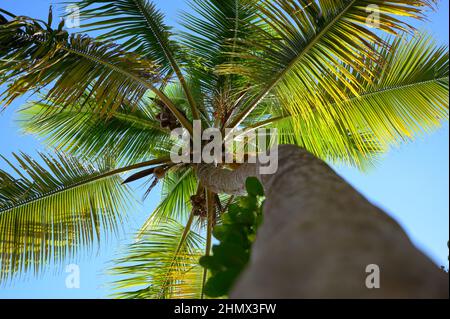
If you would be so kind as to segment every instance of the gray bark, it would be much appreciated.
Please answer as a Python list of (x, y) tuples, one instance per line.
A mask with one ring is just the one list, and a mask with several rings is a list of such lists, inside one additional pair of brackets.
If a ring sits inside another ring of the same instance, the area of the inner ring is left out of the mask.
[[(304, 150), (292, 145), (281, 145), (279, 149), (279, 168), (275, 174), (259, 176), (266, 191), (266, 200), (264, 208), (264, 222), (259, 231), (253, 247), (249, 265), (237, 282), (230, 296), (234, 298), (448, 298), (448, 276), (427, 257), (415, 247), (399, 224), (378, 208), (372, 204), (341, 178), (325, 163)], [(380, 287), (371, 289), (366, 286), (366, 281), (374, 275), (366, 272), (366, 266), (375, 264), (379, 267)], [(237, 182), (245, 180), (243, 168), (239, 173), (239, 178), (231, 178), (234, 190)], [(222, 178), (217, 191), (226, 184), (225, 176), (220, 173), (215, 173)], [(250, 175), (255, 175), (255, 168), (245, 168)], [(210, 178), (207, 185), (214, 184), (214, 178)]]
[(242, 195), (246, 194), (245, 187), (245, 182), (248, 176), (257, 176), (257, 164), (245, 163), (235, 170), (219, 169), (212, 164), (203, 164), (198, 166), (197, 171), (197, 175), (203, 186), (215, 193), (223, 193), (231, 195)]

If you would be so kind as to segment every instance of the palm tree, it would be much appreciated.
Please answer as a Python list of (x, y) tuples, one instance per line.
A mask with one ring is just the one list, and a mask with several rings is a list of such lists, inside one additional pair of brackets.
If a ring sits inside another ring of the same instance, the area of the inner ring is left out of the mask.
[(235, 282), (229, 295), (233, 298), (339, 298), (449, 298), (449, 276), (413, 245), (407, 234), (397, 222), (380, 209), (372, 204), (335, 173), (329, 166), (308, 152), (293, 145), (281, 145), (279, 155), (281, 165), (274, 174), (260, 176), (265, 191), (264, 222), (258, 230), (258, 235), (253, 245), (249, 264)]
[[(200, 164), (177, 164), (170, 161), (170, 150), (174, 143), (169, 130), (180, 126), (192, 133), (194, 120), (200, 120), (204, 128), (210, 127), (249, 130), (261, 127), (277, 128), (279, 144), (294, 144), (306, 149), (317, 157), (333, 162), (342, 162), (363, 168), (390, 146), (436, 128), (448, 115), (448, 53), (446, 48), (437, 46), (429, 36), (413, 29), (404, 19), (423, 19), (427, 9), (434, 7), (435, 0), (190, 0), (193, 12), (183, 14), (183, 31), (175, 31), (164, 23), (164, 15), (148, 0), (79, 0), (79, 5), (84, 31), (100, 34), (94, 38), (80, 34), (68, 34), (62, 22), (53, 29), (51, 11), (47, 22), (15, 15), (0, 9), (0, 83), (7, 85), (0, 99), (4, 107), (25, 93), (38, 93), (41, 99), (23, 107), (19, 113), (23, 130), (42, 138), (53, 154), (41, 154), (38, 160), (25, 154), (13, 155), (17, 164), (3, 158), (16, 175), (0, 172), (0, 277), (3, 282), (28, 271), (41, 272), (51, 262), (58, 263), (89, 247), (122, 224), (131, 203), (132, 193), (125, 183), (146, 178), (149, 192), (158, 181), (162, 183), (162, 200), (137, 235), (137, 240), (113, 271), (123, 277), (115, 283), (121, 297), (164, 298), (201, 296), (206, 274), (197, 263), (198, 256), (210, 253), (212, 228), (235, 197), (231, 193), (240, 193), (244, 179), (255, 167), (245, 164), (233, 169)], [(375, 11), (377, 19), (375, 25), (371, 19)], [(125, 173), (134, 173), (123, 180)]]

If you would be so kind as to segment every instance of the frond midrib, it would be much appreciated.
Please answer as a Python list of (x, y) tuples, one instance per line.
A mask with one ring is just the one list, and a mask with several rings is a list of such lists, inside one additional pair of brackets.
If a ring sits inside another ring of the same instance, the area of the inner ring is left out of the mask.
[[(439, 77), (428, 80), (411, 83), (403, 85), (396, 85), (387, 87), (382, 89), (372, 91), (365, 93), (360, 94), (362, 95), (352, 97), (339, 103), (341, 104), (349, 103), (356, 100), (363, 100), (371, 96), (387, 92), (395, 92), (395, 91), (413, 87), (420, 86), (449, 79), (449, 76), (445, 76), (443, 77)], [(268, 119), (247, 127), (247, 129), (253, 129), (261, 127), (282, 120), (296, 116), (291, 114), (282, 115), (272, 118)], [(333, 103), (329, 106), (337, 105), (338, 103)]]
[(161, 38), (159, 33), (147, 13), (141, 6), (140, 0), (132, 0), (138, 8), (145, 20), (147, 25), (156, 38), (159, 44), (170, 64), (173, 70), (177, 76), (184, 91), (191, 108), (194, 119), (198, 119), (199, 117), (195, 100), (192, 95), (189, 89), (184, 76), (181, 71), (180, 67), (179, 67), (177, 62), (171, 53), (168, 49), (164, 44), (164, 42)]
[(302, 51), (279, 73), (275, 77), (250, 104), (247, 108), (243, 111), (238, 116), (229, 126), (233, 129), (239, 125), (253, 110), (265, 97), (283, 78), (287, 74), (323, 36), (353, 5), (357, 0), (353, 0), (335, 17), (317, 34), (314, 37)]
[(76, 188), (80, 186), (89, 184), (99, 180), (107, 178), (124, 172), (138, 168), (152, 165), (167, 161), (168, 159), (164, 158), (140, 163), (108, 171), (95, 176), (92, 176), (82, 181), (79, 181), (72, 184), (59, 187), (52, 191), (40, 194), (29, 199), (20, 202), (14, 205), (9, 205), (4, 208), (0, 209), (0, 215), (14, 209), (16, 209), (26, 205), (32, 202), (38, 201), (56, 194), (65, 192), (71, 189)]
[[(192, 125), (182, 113), (178, 109), (171, 99), (149, 82), (144, 80), (137, 76), (115, 65), (91, 55), (76, 49), (70, 48), (65, 44), (61, 42), (57, 42), (59, 49), (63, 50), (70, 53), (83, 57), (94, 62), (105, 66), (120, 74), (121, 74), (139, 83), (156, 94), (167, 106), (180, 122), (188, 131), (192, 132)], [(30, 41), (35, 41), (41, 44), (45, 43), (44, 41), (37, 39), (28, 35), (22, 35), (18, 36)]]
[[(112, 112), (110, 116), (111, 118), (115, 118), (124, 122), (136, 123), (142, 128), (153, 129), (158, 130), (164, 133), (170, 133), (170, 131), (152, 122), (145, 119), (132, 114), (127, 114), (119, 112)], [(63, 110), (64, 113), (74, 114), (82, 116), (91, 117), (93, 113), (86, 111), (74, 111), (70, 110)], [(46, 120), (43, 118), (38, 120), (40, 122)], [(41, 106), (38, 103), (37, 106)], [(43, 107), (47, 107), (45, 104)]]

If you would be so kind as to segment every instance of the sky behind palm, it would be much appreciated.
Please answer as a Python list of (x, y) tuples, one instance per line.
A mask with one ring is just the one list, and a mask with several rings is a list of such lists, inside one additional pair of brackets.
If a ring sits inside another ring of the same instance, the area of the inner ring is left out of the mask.
[[(420, 248), (438, 264), (448, 266), (448, 254), (447, 243), (449, 236), (449, 127), (447, 123), (431, 135), (421, 136), (412, 143), (403, 144), (382, 157), (376, 167), (365, 173), (346, 167), (336, 167), (337, 171), (368, 198), (393, 216), (406, 230), (416, 245)], [(44, 275), (37, 278), (28, 276), (14, 281), (6, 287), (0, 287), (0, 298), (106, 298), (109, 290), (106, 284), (110, 278), (103, 272), (111, 259), (119, 254), (120, 249), (131, 240), (133, 233), (143, 222), (158, 202), (160, 194), (159, 188), (154, 191), (140, 208), (130, 214), (130, 223), (125, 226), (124, 233), (118, 238), (111, 239), (91, 254), (80, 257), (77, 263), (80, 267), (80, 289), (67, 289), (65, 285), (66, 274), (63, 267), (53, 267)], [(22, 151), (32, 154), (44, 148), (33, 137), (21, 135), (14, 120), (14, 110), (21, 106), (26, 100), (18, 99), (0, 116), (0, 154), (9, 157), (12, 152)], [(63, 6), (54, 1), (44, 0), (0, 0), (0, 7), (18, 15), (26, 15), (37, 18), (46, 19), (48, 14), (48, 8), (51, 3), (58, 9), (53, 12), (61, 13)], [(428, 30), (435, 36), (437, 42), (448, 45), (449, 33), (448, 28), (449, 0), (442, 0), (437, 12), (430, 13), (428, 22), (416, 23), (417, 27)], [(176, 27), (179, 20), (176, 14), (189, 8), (184, 0), (155, 0), (156, 5), (166, 14), (166, 21)], [(142, 190), (137, 190), (137, 198), (141, 198)], [(0, 169), (6, 169), (4, 163), (0, 161)]]

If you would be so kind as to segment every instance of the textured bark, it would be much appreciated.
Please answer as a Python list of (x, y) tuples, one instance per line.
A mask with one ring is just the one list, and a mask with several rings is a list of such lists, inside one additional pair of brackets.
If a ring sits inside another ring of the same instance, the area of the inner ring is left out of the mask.
[(202, 164), (197, 167), (197, 175), (203, 186), (204, 186), (213, 192), (218, 194), (223, 193), (233, 195), (241, 195), (246, 194), (245, 187), (245, 180), (251, 176), (257, 176), (256, 165), (257, 164), (245, 163), (234, 170), (220, 169), (211, 164)]
[[(290, 145), (279, 146), (279, 168), (275, 174), (260, 176), (267, 196), (264, 208), (264, 222), (259, 231), (252, 252), (250, 264), (239, 279), (230, 296), (234, 298), (431, 298), (448, 297), (448, 276), (414, 246), (402, 228), (385, 213), (373, 205), (341, 178), (326, 164), (300, 148)], [(370, 289), (366, 288), (366, 266), (374, 263), (380, 267), (380, 288)], [(239, 174), (239, 179), (233, 177), (233, 185), (245, 178), (242, 170)], [(220, 185), (226, 184), (225, 176), (215, 173), (221, 178)], [(210, 177), (207, 185), (214, 184), (214, 178)]]
[[(275, 174), (259, 176), (267, 195), (264, 211), (265, 220), (259, 231), (253, 250), (250, 264), (237, 283), (231, 295), (236, 298), (448, 298), (448, 276), (414, 246), (398, 223), (368, 201), (333, 171), (327, 164), (300, 148), (290, 145), (279, 146), (279, 169)], [(216, 193), (244, 194), (244, 181), (249, 176), (257, 176), (257, 165), (247, 164), (234, 171), (218, 169), (210, 165), (199, 165), (198, 175), (204, 185)], [(366, 266), (376, 264), (380, 270), (380, 288), (369, 289), (366, 285)]]

